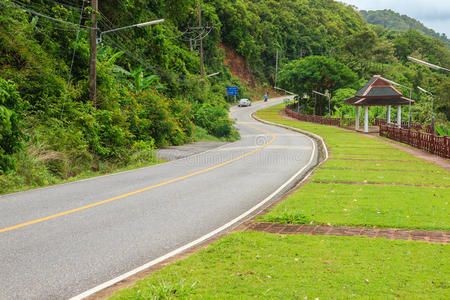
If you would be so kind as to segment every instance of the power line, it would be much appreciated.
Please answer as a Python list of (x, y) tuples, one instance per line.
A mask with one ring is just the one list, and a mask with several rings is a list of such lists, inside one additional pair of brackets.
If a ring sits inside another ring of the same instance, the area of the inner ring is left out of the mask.
[(43, 14), (27, 8), (23, 7), (20, 6), (16, 4), (10, 3), (1, 2), (0, 4), (1, 4), (6, 7), (11, 7), (19, 10), (23, 10), (28, 12), (32, 14), (57, 22), (71, 26), (74, 26), (83, 28), (92, 29), (92, 27), (82, 25), (78, 26), (79, 25), (70, 22), (57, 19)]
[(153, 66), (147, 63), (146, 60), (150, 60), (148, 58), (141, 54), (144, 57), (139, 57), (139, 55), (133, 54), (131, 52), (118, 42), (109, 36), (105, 36), (106, 39), (109, 40), (111, 44), (123, 52), (128, 56), (136, 61), (140, 63), (149, 70), (153, 72), (162, 76), (175, 76), (178, 81), (182, 78), (188, 77), (186, 75), (182, 74), (178, 74), (168, 70), (163, 70), (155, 66)]
[[(65, 91), (63, 104), (61, 112), (61, 116), (60, 118), (62, 121), (63, 112), (64, 114), (65, 103), (67, 98), (67, 94), (71, 78), (72, 78), (72, 71), (76, 52), (78, 44), (80, 30), (78, 30), (77, 33), (74, 47), (72, 55), (72, 58), (69, 70), (69, 74), (66, 85), (66, 89)], [(83, 0), (83, 5), (81, 10), (79, 22), (79, 28), (80, 28), (83, 17), (83, 13), (84, 7), (85, 2)]]
[[(77, 32), (75, 31), (84, 31), (88, 29), (86, 28), (78, 28), (64, 27), (60, 27), (64, 25), (54, 24), (50, 27), (48, 27), (52, 30), (65, 31)], [(52, 21), (44, 18), (41, 18), (37, 24), (37, 25), (42, 24), (45, 22), (45, 26), (49, 26), (49, 23)]]
[(78, 7), (63, 3), (53, 0), (48, 0), (46, 1), (52, 2), (56, 4), (67, 8), (79, 10), (83, 10), (84, 9), (84, 5), (86, 1), (87, 2), (89, 1), (82, 0), (83, 3), (82, 8)]
[[(30, 9), (36, 7), (38, 7), (43, 10), (39, 12), (39, 13), (43, 14), (43, 11), (47, 12), (48, 13), (52, 12), (57, 5), (70, 9), (79, 11), (77, 13), (81, 10), (81, 8), (68, 5), (51, 0), (47, 0), (53, 2), (56, 6), (50, 6), (50, 4), (41, 4), (34, 2), (27, 2), (24, 0), (9, 0), (9, 2), (12, 2), (21, 7), (21, 8), (25, 8)], [(84, 7), (84, 3), (89, 1), (82, 0), (83, 4), (83, 8)], [(27, 7), (27, 5), (29, 5), (32, 7)], [(22, 2), (25, 1), (26, 3)]]
[(170, 40), (173, 39), (178, 39), (183, 36), (187, 34), (188, 32), (188, 28), (187, 30), (176, 36), (172, 37), (167, 37), (165, 38)]
[[(121, 45), (118, 41), (114, 39), (110, 36), (105, 36), (110, 43), (117, 48), (122, 51), (126, 55), (131, 58), (137, 62), (141, 63), (145, 67), (155, 73), (160, 75), (169, 77), (170, 76), (175, 76), (178, 81), (182, 78), (188, 77), (183, 74), (178, 74), (168, 70), (163, 70), (155, 66), (153, 66), (145, 62), (151, 60), (141, 53), (142, 54), (133, 54), (131, 50), (127, 49), (123, 44)], [(112, 29), (118, 27), (110, 21), (100, 10), (99, 12), (101, 19), (99, 20), (100, 24), (106, 28), (104, 29)], [(134, 44), (131, 38), (129, 38), (124, 32), (119, 31), (115, 32), (111, 32), (112, 35), (116, 35), (117, 37), (122, 39), (124, 43), (130, 45)], [(187, 32), (188, 30), (184, 31)], [(136, 49), (135, 47), (132, 48)]]
[(33, 28), (35, 29), (39, 32), (43, 34), (48, 38), (55, 44), (59, 47), (61, 47), (58, 43), (51, 38), (46, 32), (42, 30), (37, 27), (38, 24), (35, 24), (37, 25)]
[[(139, 55), (133, 54), (116, 40), (109, 36), (105, 36), (111, 43), (113, 45), (123, 52), (128, 56), (138, 62), (144, 65), (145, 67), (153, 72), (161, 75), (170, 76), (170, 75), (178, 77), (177, 80), (181, 77), (187, 77), (183, 74), (178, 74), (167, 70), (163, 70), (155, 66), (150, 65), (145, 61), (150, 60), (142, 54)], [(106, 29), (110, 29), (116, 27), (101, 11), (100, 15), (107, 21), (99, 20)], [(114, 34), (122, 39), (132, 43), (132, 40), (126, 35), (122, 32), (118, 31), (117, 32), (113, 32), (110, 34)], [(111, 26), (105, 22), (111, 23)]]
[(136, 61), (140, 63), (149, 69), (153, 72), (157, 73), (157, 69), (147, 63), (143, 60), (137, 56), (133, 54), (122, 46), (119, 43), (109, 36), (105, 36), (105, 39), (109, 40), (110, 43), (114, 46), (120, 50), (125, 54)]
[[(169, 70), (163, 70), (156, 66), (148, 64), (149, 63), (145, 62), (151, 60), (142, 54), (132, 54), (131, 51), (110, 36), (105, 36), (110, 42), (113, 46), (124, 52), (124, 54), (128, 56), (137, 62), (141, 63), (146, 69), (151, 71), (158, 75), (168, 77), (166, 78), (171, 78), (176, 77), (174, 78), (178, 83), (183, 83), (182, 80), (188, 77), (188, 75), (175, 73)], [(124, 40), (132, 41), (130, 38), (126, 37)], [(112, 34), (118, 35), (119, 32), (113, 32)]]

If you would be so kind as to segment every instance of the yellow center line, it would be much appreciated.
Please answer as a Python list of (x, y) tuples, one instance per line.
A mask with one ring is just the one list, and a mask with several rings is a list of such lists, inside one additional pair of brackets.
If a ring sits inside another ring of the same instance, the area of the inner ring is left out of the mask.
[(151, 186), (144, 188), (128, 193), (104, 200), (87, 205), (77, 208), (34, 220), (1, 229), (0, 228), (0, 233), (10, 231), (42, 222), (78, 212), (84, 210), (94, 207), (102, 205), (110, 202), (128, 197), (134, 195), (159, 187), (186, 179), (221, 167), (251, 155), (273, 143), (276, 136), (262, 129), (248, 125), (244, 125), (246, 126), (258, 130), (271, 136), (272, 138), (269, 142), (247, 153), (235, 158), (217, 165), (196, 172), (180, 177), (173, 179)]

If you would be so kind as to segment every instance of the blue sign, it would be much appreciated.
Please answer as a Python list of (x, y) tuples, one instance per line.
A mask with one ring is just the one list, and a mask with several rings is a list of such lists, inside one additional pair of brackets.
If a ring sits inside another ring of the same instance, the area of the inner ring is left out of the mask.
[(232, 96), (234, 96), (238, 94), (238, 87), (226, 87), (227, 91), (227, 95)]

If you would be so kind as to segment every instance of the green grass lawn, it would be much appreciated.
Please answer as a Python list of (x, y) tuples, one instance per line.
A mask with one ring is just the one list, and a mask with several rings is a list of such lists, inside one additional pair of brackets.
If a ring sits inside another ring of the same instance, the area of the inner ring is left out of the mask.
[(260, 217), (259, 220), (272, 222), (306, 224), (312, 222), (316, 224), (328, 223), (335, 225), (370, 226), (437, 230), (442, 229), (450, 232), (449, 211), (450, 189), (441, 188), (397, 186), (384, 187), (369, 185), (321, 184), (310, 183), (303, 186), (284, 201), (278, 205), (268, 214)]
[[(127, 289), (117, 292), (112, 299), (248, 299), (253, 298), (270, 299), (450, 299), (450, 245), (400, 240), (396, 241), (379, 238), (294, 235), (282, 235), (254, 232), (232, 233), (186, 259), (168, 266)], [(278, 115), (281, 105), (259, 112), (259, 117), (320, 134), (327, 142), (333, 158), (320, 167), (308, 182), (259, 220), (287, 223), (329, 223), (337, 225), (369, 226), (450, 230), (449, 209), (450, 189), (441, 187), (419, 187), (413, 186), (334, 184), (335, 181), (359, 181), (448, 186), (449, 172), (441, 168), (375, 140), (347, 131), (336, 128), (283, 119)], [(355, 161), (343, 160), (338, 157), (349, 158), (376, 157), (379, 161)]]
[[(333, 127), (285, 119), (279, 115), (282, 104), (256, 113), (259, 118), (316, 133), (323, 137), (330, 150), (330, 159), (316, 170), (308, 182), (265, 216), (260, 217), (259, 220), (287, 223), (329, 223), (335, 225), (369, 226), (450, 230), (450, 172), (438, 166), (413, 156), (377, 140), (349, 131)], [(427, 185), (434, 187), (398, 186), (390, 184)], [(361, 185), (338, 184), (348, 182), (370, 183)], [(351, 160), (353, 159), (370, 159), (378, 161)], [(369, 185), (371, 183), (380, 183), (386, 185)]]
[(448, 299), (450, 295), (450, 269), (448, 265), (450, 245), (445, 245), (406, 241), (394, 241), (383, 239), (372, 239), (361, 237), (337, 237), (329, 236), (279, 235), (251, 232), (233, 233), (184, 260), (175, 263), (139, 282), (134, 286), (115, 294), (112, 299), (171, 299), (177, 297), (184, 299), (247, 299), (251, 298), (268, 299), (345, 299), (353, 298), (390, 299), (396, 298), (411, 299)]
[(135, 169), (147, 167), (166, 162), (166, 160), (159, 159), (155, 156), (152, 158), (147, 160), (131, 163), (124, 167), (119, 167), (113, 163), (112, 164), (106, 163), (100, 163), (100, 171), (85, 171), (75, 176), (65, 179), (60, 178), (47, 172), (46, 175), (37, 180), (41, 174), (39, 174), (39, 170), (32, 170), (32, 172), (37, 172), (36, 178), (33, 178), (34, 180), (29, 179), (23, 176), (19, 176), (16, 172), (11, 172), (11, 174), (5, 175), (0, 175), (0, 195), (5, 194), (19, 192), (47, 186), (72, 182), (80, 180), (92, 178), (100, 176), (133, 170)]
[(431, 172), (441, 174), (448, 176), (448, 172), (440, 167), (430, 163), (423, 161), (415, 161), (414, 163), (408, 162), (388, 162), (358, 161), (351, 161), (349, 164), (349, 161), (338, 159), (332, 159), (326, 162), (326, 166), (322, 166), (321, 169), (334, 168), (342, 168), (362, 170), (380, 170), (389, 172), (390, 171), (403, 171), (426, 172)]
[(376, 183), (396, 183), (400, 184), (423, 185), (443, 186), (450, 187), (450, 175), (446, 174), (434, 173), (408, 172), (366, 170), (362, 169), (356, 170), (342, 170), (328, 169), (324, 168), (316, 171), (311, 181), (316, 182), (334, 182), (338, 181), (355, 182), (364, 182), (364, 181)]

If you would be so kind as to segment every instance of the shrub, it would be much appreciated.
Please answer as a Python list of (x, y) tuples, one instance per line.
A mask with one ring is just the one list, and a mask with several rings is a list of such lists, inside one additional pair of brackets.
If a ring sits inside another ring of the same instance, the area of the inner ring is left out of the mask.
[(130, 131), (134, 136), (134, 140), (149, 141), (154, 140), (156, 146), (161, 146), (173, 144), (178, 145), (185, 143), (191, 140), (193, 129), (191, 109), (189, 103), (174, 99), (168, 99), (156, 91), (147, 89), (143, 91), (139, 91), (135, 93), (130, 92), (124, 99), (124, 105), (128, 114), (128, 121), (130, 124)]
[(228, 118), (228, 114), (226, 109), (222, 107), (218, 106), (214, 106), (208, 103), (203, 103), (205, 104), (197, 105), (194, 114), (194, 122), (195, 124), (204, 128), (208, 131), (208, 133), (220, 138), (221, 137), (232, 138), (236, 133), (232, 126), (232, 121)]
[(22, 126), (21, 122), (22, 116), (21, 114), (25, 108), (26, 104), (21, 98), (17, 90), (17, 86), (11, 81), (7, 81), (1, 78), (0, 79), (0, 172), (7, 172), (15, 168), (15, 160), (12, 155), (17, 152), (22, 148), (24, 135), (21, 128)]

